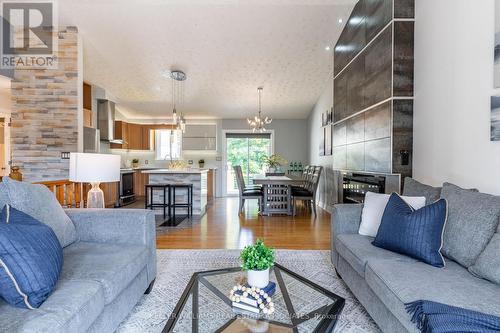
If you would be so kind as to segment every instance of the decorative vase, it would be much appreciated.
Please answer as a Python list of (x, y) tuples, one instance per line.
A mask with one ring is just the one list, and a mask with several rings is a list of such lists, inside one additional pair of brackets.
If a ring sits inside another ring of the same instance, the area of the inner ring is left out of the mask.
[(199, 168), (201, 168), (199, 169), (204, 168), (204, 163), (199, 163)]
[(265, 270), (248, 270), (247, 273), (247, 281), (249, 285), (253, 287), (264, 288), (269, 284), (269, 268)]
[(132, 162), (132, 167), (135, 168), (139, 167), (139, 162)]
[(16, 166), (12, 166), (14, 167), (11, 167), (11, 173), (9, 175), (10, 178), (14, 180), (21, 181), (23, 176), (21, 172), (20, 171), (19, 172), (20, 168)]

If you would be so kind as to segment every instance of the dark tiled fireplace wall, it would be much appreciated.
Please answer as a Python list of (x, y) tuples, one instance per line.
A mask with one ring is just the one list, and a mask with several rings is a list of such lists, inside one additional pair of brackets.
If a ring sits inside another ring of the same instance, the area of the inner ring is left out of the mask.
[[(403, 176), (411, 176), (411, 167), (413, 124), (414, 13), (414, 0), (360, 0), (355, 7), (336, 45), (334, 55), (334, 122), (333, 145), (334, 169), (378, 173), (399, 173)], [(408, 163), (403, 163), (402, 156), (409, 153)]]

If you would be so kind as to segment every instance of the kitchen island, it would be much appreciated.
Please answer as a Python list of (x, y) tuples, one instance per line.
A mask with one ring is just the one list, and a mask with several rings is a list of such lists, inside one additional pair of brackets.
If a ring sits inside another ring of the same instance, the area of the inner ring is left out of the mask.
[[(207, 199), (207, 179), (208, 169), (187, 169), (183, 170), (161, 169), (153, 169), (151, 170), (145, 170), (141, 172), (149, 175), (149, 184), (193, 184), (193, 215), (202, 215), (206, 213)], [(187, 202), (187, 190), (178, 190), (176, 193), (176, 203), (183, 203)], [(153, 199), (155, 203), (163, 202), (163, 193), (160, 191), (155, 191), (153, 195)], [(177, 215), (187, 214), (187, 210), (179, 207), (176, 211)], [(156, 213), (161, 214), (162, 210), (158, 210)]]

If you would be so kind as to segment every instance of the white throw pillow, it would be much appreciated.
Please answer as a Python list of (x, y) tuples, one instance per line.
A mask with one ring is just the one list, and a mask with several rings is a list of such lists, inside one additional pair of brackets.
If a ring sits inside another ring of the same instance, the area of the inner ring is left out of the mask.
[[(361, 222), (359, 230), (359, 234), (367, 236), (375, 237), (380, 226), (384, 211), (391, 195), (387, 194), (383, 194), (371, 192), (367, 192), (365, 198), (364, 206), (362, 212)], [(416, 210), (417, 210), (425, 206), (426, 201), (426, 197), (410, 197), (402, 196), (400, 197)]]

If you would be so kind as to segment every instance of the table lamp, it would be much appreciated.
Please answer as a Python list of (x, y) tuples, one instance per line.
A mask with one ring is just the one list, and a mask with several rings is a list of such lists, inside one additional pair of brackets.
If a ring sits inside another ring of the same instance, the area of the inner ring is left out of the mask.
[(105, 208), (104, 195), (103, 191), (99, 187), (100, 182), (116, 182), (120, 180), (120, 167), (121, 159), (119, 155), (105, 154), (81, 153), (70, 153), (70, 171), (69, 180), (73, 182), (90, 183), (92, 187), (87, 194), (87, 208)]

